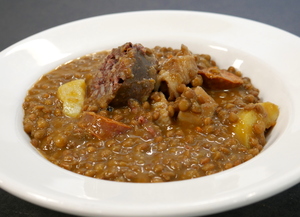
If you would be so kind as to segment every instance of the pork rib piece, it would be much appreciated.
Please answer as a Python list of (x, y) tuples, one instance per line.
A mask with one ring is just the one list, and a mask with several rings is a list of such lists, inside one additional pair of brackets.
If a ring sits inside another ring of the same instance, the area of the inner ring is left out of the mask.
[(127, 101), (132, 98), (142, 102), (148, 99), (155, 85), (157, 73), (157, 61), (150, 49), (146, 48), (139, 44), (127, 43), (117, 48), (114, 48), (109, 55), (108, 55), (100, 68), (99, 72), (95, 74), (88, 86), (89, 97), (89, 101), (97, 106), (101, 109), (105, 108), (109, 105), (116, 107), (124, 106), (127, 105)]

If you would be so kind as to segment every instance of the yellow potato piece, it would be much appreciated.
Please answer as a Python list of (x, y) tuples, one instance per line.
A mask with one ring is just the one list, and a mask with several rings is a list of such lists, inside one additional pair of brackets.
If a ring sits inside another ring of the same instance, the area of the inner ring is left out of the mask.
[(279, 110), (278, 106), (272, 103), (268, 102), (263, 102), (265, 103), (260, 103), (263, 107), (268, 116), (264, 117), (264, 121), (266, 125), (266, 129), (267, 128), (271, 127), (275, 125), (278, 117), (279, 115)]
[(82, 109), (84, 102), (86, 91), (86, 87), (85, 80), (83, 79), (78, 79), (66, 83), (62, 85), (58, 88), (57, 94), (59, 99), (63, 102), (63, 113), (68, 116), (73, 117), (77, 117), (80, 113)]
[(235, 125), (234, 130), (233, 130), (237, 139), (244, 145), (248, 148), (250, 147), (249, 142), (249, 140), (253, 133), (253, 126), (257, 121), (257, 115), (255, 111), (253, 110), (247, 111), (243, 110), (238, 114), (239, 118), (239, 120), (237, 124)]
[(259, 113), (255, 110), (243, 110), (238, 113), (239, 121), (233, 127), (233, 134), (234, 132), (236, 138), (244, 145), (248, 148), (250, 148), (250, 138), (253, 137), (254, 133), (253, 128), (255, 124), (259, 121), (262, 121), (265, 125), (265, 129), (267, 129), (275, 125), (278, 117), (279, 115), (279, 110), (278, 106), (272, 103), (268, 102), (263, 102), (265, 103), (259, 103), (262, 107), (264, 111), (262, 112), (264, 113)]

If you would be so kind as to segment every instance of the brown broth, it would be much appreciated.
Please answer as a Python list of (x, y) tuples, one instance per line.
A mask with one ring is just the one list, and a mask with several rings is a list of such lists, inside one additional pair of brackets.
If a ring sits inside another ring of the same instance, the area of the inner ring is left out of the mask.
[[(160, 126), (155, 123), (158, 115), (153, 106), (157, 97), (154, 92), (149, 100), (143, 103), (132, 101), (129, 106), (124, 107), (98, 111), (99, 115), (121, 122), (132, 127), (129, 131), (106, 140), (100, 140), (90, 135), (84, 134), (82, 130), (78, 125), (79, 119), (65, 116), (62, 111), (62, 104), (57, 97), (57, 88), (62, 84), (80, 78), (87, 80), (91, 79), (91, 74), (96, 72), (107, 52), (100, 52), (79, 58), (58, 67), (44, 76), (30, 89), (23, 105), (25, 113), (24, 120), (24, 129), (30, 136), (32, 145), (38, 149), (49, 161), (61, 167), (79, 174), (101, 179), (126, 182), (161, 182), (190, 179), (212, 174), (234, 167), (252, 158), (260, 152), (265, 142), (256, 139), (248, 149), (234, 137), (231, 127), (234, 122), (237, 111), (251, 103), (259, 103), (258, 90), (251, 84), (250, 79), (244, 78), (244, 86), (232, 89), (215, 91), (211, 90), (206, 90), (209, 95), (217, 102), (218, 106), (215, 113), (212, 117), (202, 118), (198, 125), (179, 122), (176, 118), (178, 111), (178, 103), (182, 100), (168, 102), (172, 123), (168, 126)], [(170, 49), (156, 50), (163, 56), (173, 51)]]

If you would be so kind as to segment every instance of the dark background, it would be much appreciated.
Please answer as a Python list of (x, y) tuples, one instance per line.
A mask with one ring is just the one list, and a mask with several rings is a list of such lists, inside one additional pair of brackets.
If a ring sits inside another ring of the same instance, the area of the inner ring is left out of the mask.
[[(236, 16), (262, 22), (280, 28), (300, 37), (300, 0), (172, 0), (109, 0), (7, 0), (0, 0), (0, 51), (26, 37), (55, 26), (76, 20), (89, 17), (112, 13), (145, 10), (158, 10), (165, 9), (188, 10), (211, 12)], [(300, 216), (300, 184), (270, 198), (248, 206), (223, 213), (211, 215), (213, 217), (250, 217), (254, 216), (275, 217), (283, 216), (292, 217), (296, 217)], [(35, 217), (39, 216), (48, 217), (52, 216), (61, 217), (72, 216), (37, 206), (22, 200), (0, 189), (0, 216), (25, 216)]]

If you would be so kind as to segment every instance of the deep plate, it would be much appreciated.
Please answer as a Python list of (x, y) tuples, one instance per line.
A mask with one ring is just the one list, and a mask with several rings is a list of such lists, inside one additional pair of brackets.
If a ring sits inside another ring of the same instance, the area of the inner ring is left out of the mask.
[[(26, 39), (8, 48), (0, 53), (1, 74), (0, 79), (0, 121), (0, 187), (21, 198), (42, 206), (60, 211), (79, 215), (98, 216), (104, 215), (119, 216), (167, 216), (204, 215), (223, 211), (246, 205), (268, 197), (288, 188), (300, 181), (300, 145), (300, 100), (297, 94), (300, 90), (300, 76), (297, 62), (300, 55), (300, 38), (267, 25), (235, 17), (208, 13), (181, 11), (146, 11), (142, 12), (125, 13), (103, 16), (77, 21), (42, 32)], [(224, 68), (233, 65), (242, 71), (244, 75), (250, 77), (255, 86), (260, 89), (263, 100), (278, 104), (280, 108), (280, 116), (277, 124), (268, 138), (268, 142), (262, 153), (253, 159), (232, 169), (210, 176), (190, 180), (165, 183), (141, 184), (112, 182), (85, 177), (65, 170), (54, 165), (40, 156), (30, 144), (27, 135), (23, 132), (22, 119), (22, 104), (27, 91), (38, 78), (62, 63), (89, 53), (113, 48), (129, 41), (151, 47), (157, 45), (178, 48), (185, 43), (194, 53), (208, 53)]]

